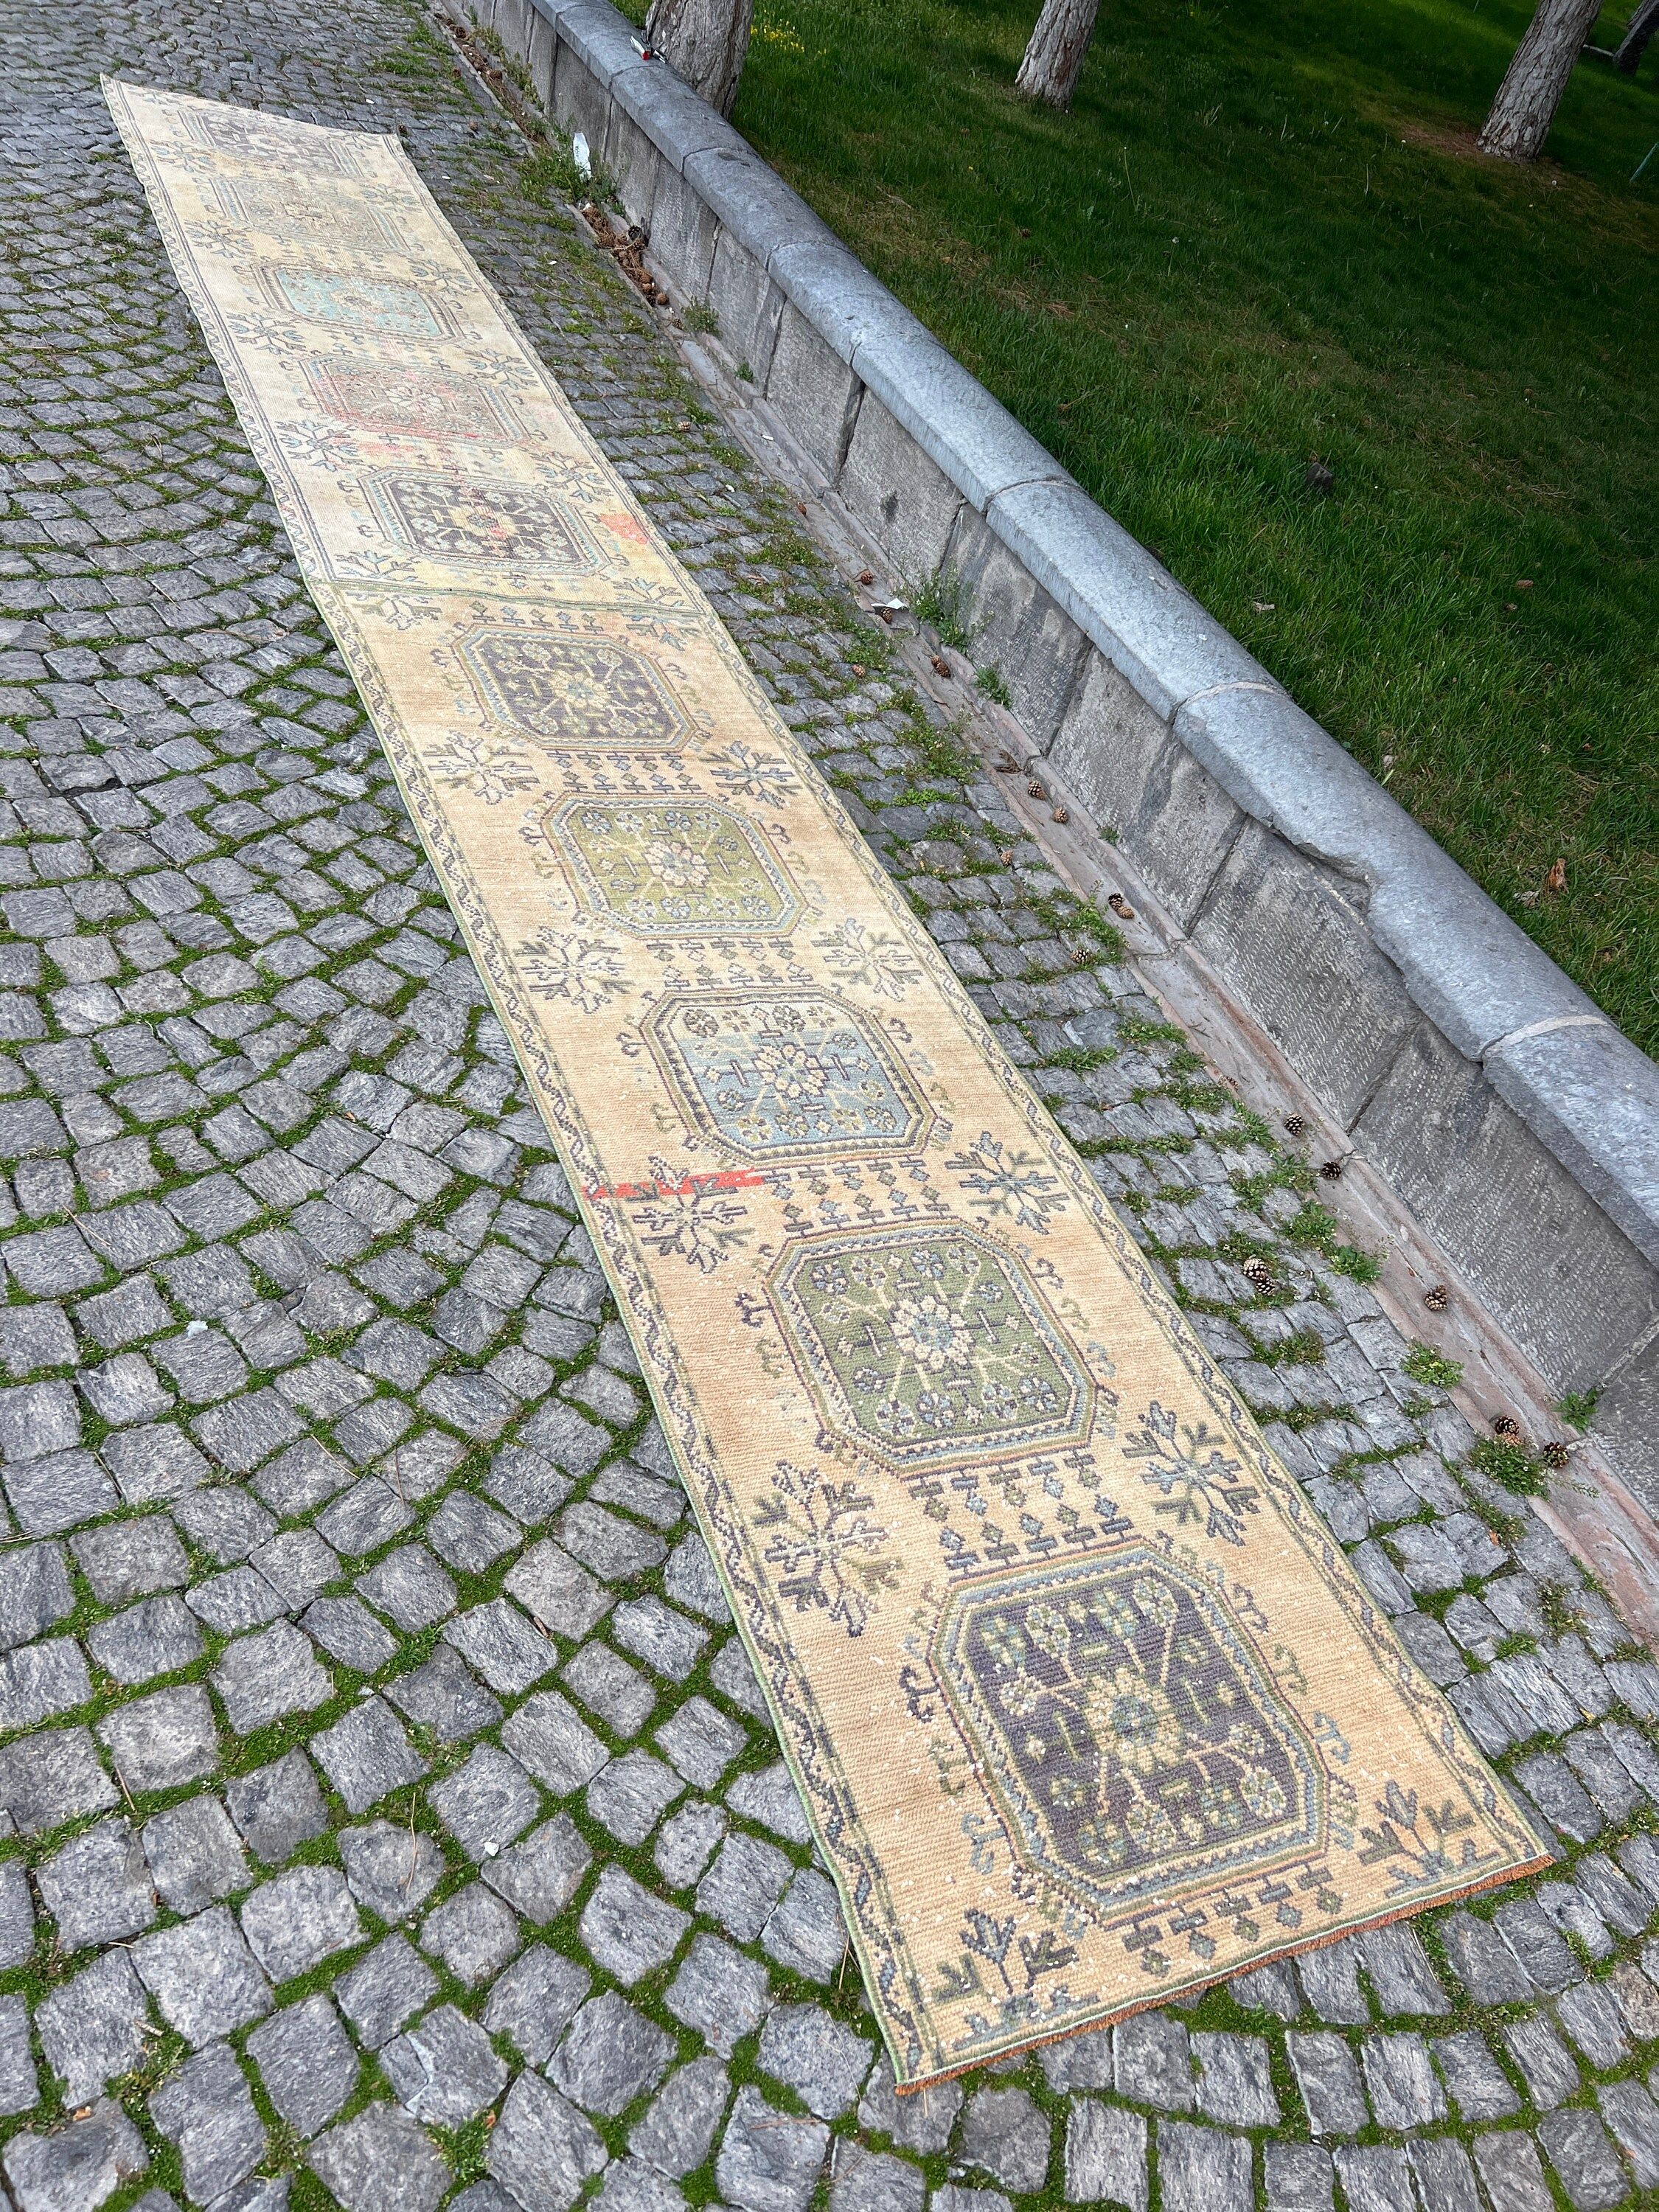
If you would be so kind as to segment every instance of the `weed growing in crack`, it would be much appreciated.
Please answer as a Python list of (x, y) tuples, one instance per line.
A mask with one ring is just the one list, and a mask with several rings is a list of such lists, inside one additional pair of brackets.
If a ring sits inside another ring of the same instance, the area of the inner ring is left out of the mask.
[(1401, 1364), (1401, 1371), (1412, 1379), (1429, 1388), (1449, 1390), (1455, 1388), (1462, 1380), (1464, 1371), (1463, 1364), (1438, 1352), (1426, 1344), (1415, 1341)]
[(1472, 1465), (1503, 1488), (1516, 1495), (1534, 1496), (1545, 1494), (1547, 1486), (1541, 1466), (1521, 1444), (1490, 1437), (1477, 1443), (1468, 1455)]
[(964, 586), (958, 573), (943, 567), (911, 592), (911, 605), (919, 620), (931, 627), (945, 644), (965, 653), (970, 650), (975, 630), (964, 616)]

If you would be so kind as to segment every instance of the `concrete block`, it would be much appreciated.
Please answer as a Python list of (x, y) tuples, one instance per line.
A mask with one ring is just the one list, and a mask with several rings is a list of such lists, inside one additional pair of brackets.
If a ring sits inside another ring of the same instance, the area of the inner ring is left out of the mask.
[(720, 339), (734, 360), (748, 366), (757, 389), (764, 388), (770, 368), (784, 304), (783, 295), (757, 260), (727, 232), (722, 231), (718, 237), (706, 295), (708, 304), (720, 318)]
[(817, 333), (881, 395), (892, 413), (981, 510), (996, 492), (1027, 481), (1070, 482), (1060, 465), (1014, 420), (804, 204), (763, 164), (758, 179), (752, 172), (757, 159), (739, 142), (740, 154), (699, 167), (696, 177), (708, 181), (711, 201), (735, 237), (757, 256)]
[[(578, 5), (586, 4), (587, 0), (528, 0), (532, 15), (544, 23), (556, 39), (560, 20)], [(459, 7), (464, 15), (467, 12), (465, 0), (447, 0), (447, 4)]]
[(1502, 1042), (1486, 1059), (1488, 1080), (1650, 1262), (1659, 1268), (1659, 1066), (1612, 1025), (1600, 1019), (1523, 1033)]
[(604, 137), (595, 144), (598, 159), (616, 180), (619, 197), (629, 219), (649, 232), (658, 190), (665, 166), (663, 156), (649, 136), (617, 101), (610, 101)]
[(838, 486), (848, 506), (913, 588), (936, 574), (944, 563), (956, 517), (963, 504), (962, 493), (872, 391), (865, 391)]
[(681, 173), (692, 155), (719, 148), (729, 148), (737, 137), (732, 128), (665, 66), (652, 65), (641, 70), (629, 69), (617, 75), (612, 92), (619, 107), (643, 131), (670, 167)]
[(973, 633), (975, 658), (996, 665), (1007, 684), (1015, 712), (1040, 747), (1046, 749), (1059, 726), (1083, 664), (1088, 641), (983, 519), (965, 505), (959, 514), (947, 555), (947, 566), (962, 581), (964, 615)]
[[(612, 80), (596, 74), (581, 52), (564, 38), (562, 23), (554, 63), (551, 113), (568, 134), (583, 133), (596, 155), (602, 154), (614, 108)], [(646, 75), (651, 67), (630, 52), (629, 58), (635, 70)]]
[(659, 176), (650, 227), (650, 258), (671, 284), (690, 298), (706, 299), (721, 226), (692, 182), (666, 166)]
[(1628, 1352), (1659, 1315), (1654, 1271), (1565, 1170), (1492, 1089), (1482, 1073), (1425, 1025), (1415, 1032), (1357, 1121), (1355, 1139), (1468, 1277), (1499, 1321), (1523, 1345), (1556, 1393), (1594, 1387)]
[(838, 239), (810, 237), (792, 239), (778, 246), (768, 258), (769, 271), (799, 311), (843, 362), (852, 366), (861, 347), (896, 320), (921, 332), (921, 327), (880, 283)]
[(1595, 1012), (1592, 1004), (1336, 741), (1275, 686), (1250, 685), (1190, 700), (1176, 716), (1176, 732), (1242, 807), (1275, 829), (1292, 845), (1369, 889), (1366, 904), (1371, 934), (1405, 979), (1414, 1000), (1461, 1053), (1478, 1060), (1498, 1038), (1540, 1020)]
[(976, 509), (983, 514), (996, 496), (1024, 483), (1071, 483), (1062, 465), (896, 300), (890, 314), (871, 318), (854, 354), (853, 365), (862, 380)]
[(1091, 647), (1079, 684), (1048, 752), (1098, 823), (1115, 830), (1119, 842), (1182, 927), (1191, 927), (1219, 869), (1248, 818), (1105, 657)]
[(609, 89), (623, 70), (660, 69), (663, 65), (646, 64), (632, 42), (639, 35), (618, 11), (601, 0), (565, 0), (556, 9), (556, 26), (559, 42), (571, 50), (601, 88)]
[(1659, 1330), (1656, 1330), (1647, 1343), (1636, 1352), (1602, 1389), (1593, 1420), (1594, 1435), (1618, 1474), (1656, 1520), (1659, 1520), (1659, 1451), (1655, 1449), (1659, 1434)]
[(544, 111), (551, 113), (553, 79), (556, 46), (556, 24), (547, 8), (532, 0), (527, 52), (523, 58), (530, 72), (536, 95)]
[(833, 482), (839, 473), (846, 454), (862, 388), (850, 370), (792, 304), (785, 302), (765, 388), (766, 395), (793, 435)]
[(1167, 719), (1196, 693), (1235, 682), (1271, 684), (1265, 670), (1124, 530), (1071, 481), (1024, 483), (994, 497), (987, 519), (1015, 557), (1129, 681), (1155, 712)]
[(774, 255), (787, 245), (814, 243), (834, 247), (841, 255), (848, 253), (833, 233), (735, 132), (730, 132), (726, 143), (687, 157), (684, 173), (724, 228), (769, 270)]
[(1191, 932), (1193, 941), (1228, 986), (1261, 1023), (1329, 1111), (1346, 1126), (1361, 1112), (1421, 1019), (1394, 967), (1376, 951), (1365, 922), (1363, 886), (1352, 886), (1296, 852), (1263, 825), (1252, 822), (1240, 834)]
[(510, 57), (526, 61), (529, 50), (533, 12), (530, 0), (495, 0), (492, 27)]

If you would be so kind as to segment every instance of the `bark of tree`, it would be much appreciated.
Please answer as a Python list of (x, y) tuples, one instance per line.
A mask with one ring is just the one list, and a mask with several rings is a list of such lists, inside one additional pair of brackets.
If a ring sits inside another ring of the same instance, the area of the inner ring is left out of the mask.
[(744, 66), (752, 24), (754, 0), (652, 0), (646, 30), (647, 44), (664, 58), (688, 85), (726, 118), (731, 115)]
[(1621, 72), (1634, 75), (1647, 46), (1659, 29), (1659, 0), (1642, 0), (1632, 14), (1616, 54), (1616, 64)]
[(1045, 0), (1016, 77), (1016, 89), (1022, 96), (1042, 100), (1060, 110), (1070, 106), (1096, 21), (1099, 0)]
[(1480, 137), (1480, 149), (1490, 154), (1521, 161), (1534, 160), (1543, 146), (1568, 78), (1599, 12), (1600, 0), (1540, 0), (1536, 12), (1509, 67)]

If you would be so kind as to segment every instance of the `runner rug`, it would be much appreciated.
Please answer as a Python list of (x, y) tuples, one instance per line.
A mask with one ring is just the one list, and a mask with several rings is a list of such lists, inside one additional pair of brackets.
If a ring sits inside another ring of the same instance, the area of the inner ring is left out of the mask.
[(1335, 1546), (772, 708), (720, 624), (515, 329), (392, 137), (350, 134), (116, 83), (107, 92), (186, 292), (573, 1182), (751, 1655), (848, 1920), (901, 2083), (921, 2083), (1537, 1867), (1543, 1847), (1437, 1693), (1407, 1661)]

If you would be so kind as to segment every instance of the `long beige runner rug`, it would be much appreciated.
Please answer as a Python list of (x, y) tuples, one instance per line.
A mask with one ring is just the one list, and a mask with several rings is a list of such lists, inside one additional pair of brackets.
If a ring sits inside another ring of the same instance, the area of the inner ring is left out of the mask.
[(1535, 1867), (1541, 1846), (1437, 1694), (1408, 1663), (1342, 1557), (762, 694), (715, 616), (583, 429), (433, 204), (398, 143), (115, 83), (107, 92), (189, 298), (582, 1202), (830, 1868), (901, 2083), (917, 2084)]

